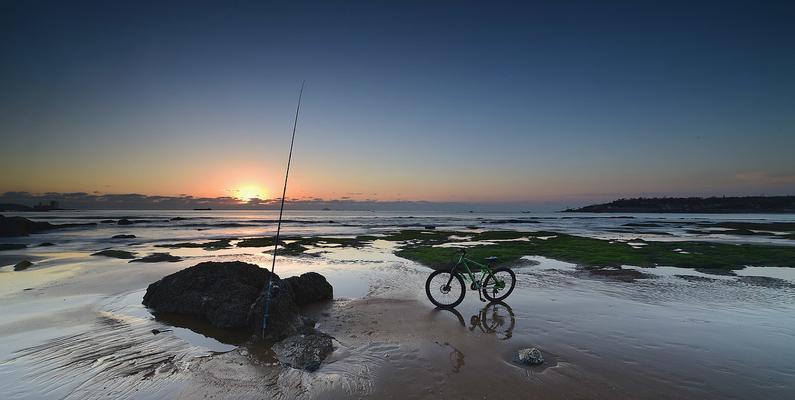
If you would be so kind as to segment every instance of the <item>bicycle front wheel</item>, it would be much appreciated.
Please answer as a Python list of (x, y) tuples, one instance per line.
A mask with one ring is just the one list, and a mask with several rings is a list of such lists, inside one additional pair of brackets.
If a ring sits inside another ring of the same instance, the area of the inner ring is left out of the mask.
[(483, 296), (491, 302), (498, 302), (508, 297), (514, 289), (516, 281), (515, 273), (510, 268), (501, 267), (492, 271), (492, 274), (488, 275), (485, 280), (482, 289)]
[(437, 270), (430, 275), (426, 281), (425, 287), (428, 298), (436, 307), (447, 308), (455, 307), (463, 301), (465, 294), (465, 285), (463, 279), (459, 274), (444, 270)]

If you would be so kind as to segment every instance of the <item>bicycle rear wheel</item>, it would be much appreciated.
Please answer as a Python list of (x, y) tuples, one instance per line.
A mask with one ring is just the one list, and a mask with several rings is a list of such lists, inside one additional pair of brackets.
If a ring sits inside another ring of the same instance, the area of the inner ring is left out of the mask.
[(426, 281), (425, 287), (427, 296), (432, 303), (438, 307), (445, 308), (455, 307), (463, 301), (466, 287), (462, 278), (459, 274), (444, 270), (437, 270), (430, 275)]
[(515, 273), (510, 268), (501, 267), (492, 271), (492, 274), (488, 275), (484, 281), (482, 289), (483, 296), (491, 302), (498, 302), (508, 297), (514, 289), (516, 281)]

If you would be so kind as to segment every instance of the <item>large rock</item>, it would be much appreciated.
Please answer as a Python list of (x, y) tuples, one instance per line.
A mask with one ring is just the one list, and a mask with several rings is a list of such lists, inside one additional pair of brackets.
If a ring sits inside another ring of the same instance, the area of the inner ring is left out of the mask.
[(54, 225), (47, 222), (35, 222), (23, 217), (8, 217), (0, 216), (0, 236), (6, 237), (15, 236), (26, 236), (32, 233), (53, 229)]
[[(306, 331), (307, 327), (301, 315), (293, 289), (293, 285), (266, 270), (255, 265), (241, 262), (204, 262), (165, 277), (149, 286), (142, 302), (156, 313), (169, 313), (196, 316), (205, 319), (212, 325), (219, 328), (251, 328), (256, 337), (264, 338), (271, 341), (277, 341)], [(324, 278), (318, 274), (306, 274), (293, 280), (302, 297), (302, 301), (313, 299), (331, 299), (332, 288)], [(267, 284), (271, 278), (272, 284), (270, 296), (268, 324), (263, 332), (264, 308), (268, 297)]]
[(305, 325), (294, 297), (291, 287), (274, 274), (270, 297), (268, 325), (263, 327), (264, 308), (267, 296), (267, 287), (262, 291), (250, 309), (249, 314), (250, 325), (254, 328), (257, 336), (268, 340), (277, 341), (289, 336), (294, 335), (301, 331)]
[(291, 336), (272, 346), (272, 349), (281, 363), (294, 368), (307, 370), (311, 372), (317, 370), (320, 366), (322, 362), (333, 350), (332, 338), (328, 335), (318, 332)]
[(241, 262), (204, 262), (172, 274), (149, 286), (143, 300), (143, 304), (159, 313), (172, 313), (197, 316), (205, 319), (214, 326), (220, 328), (241, 328), (250, 326), (249, 316), (252, 304), (257, 300), (270, 275), (268, 271), (255, 265)]
[(301, 306), (321, 301), (329, 300), (333, 299), (333, 287), (327, 281), (325, 277), (315, 272), (307, 272), (300, 276), (292, 277), (284, 279), (284, 282), (288, 284), (293, 292), (296, 304)]

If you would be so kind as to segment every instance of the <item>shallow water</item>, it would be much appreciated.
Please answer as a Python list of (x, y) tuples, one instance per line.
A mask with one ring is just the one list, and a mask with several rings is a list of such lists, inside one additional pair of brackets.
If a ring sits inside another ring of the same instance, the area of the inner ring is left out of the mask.
[[(790, 398), (795, 394), (795, 287), (745, 277), (764, 276), (795, 283), (793, 268), (748, 267), (731, 276), (711, 275), (685, 268), (663, 267), (639, 269), (651, 277), (628, 283), (589, 276), (572, 264), (540, 257), (526, 257), (527, 262), (516, 268), (517, 287), (503, 305), (488, 306), (472, 290), (455, 312), (434, 309), (426, 299), (423, 284), (430, 270), (394, 255), (395, 243), (379, 240), (363, 248), (316, 247), (314, 256), (278, 257), (277, 272), (284, 277), (317, 270), (333, 284), (337, 301), (305, 310), (318, 320), (318, 327), (337, 338), (337, 351), (312, 375), (277, 365), (267, 350), (249, 345), (245, 334), (217, 331), (198, 321), (176, 317), (156, 318), (139, 303), (149, 282), (202, 261), (244, 260), (269, 268), (272, 257), (261, 248), (233, 248), (219, 250), (158, 248), (156, 244), (264, 235), (274, 230), (273, 212), (83, 211), (30, 214), (24, 216), (56, 223), (98, 221), (126, 216), (148, 221), (126, 226), (106, 223), (19, 238), (0, 239), (0, 243), (24, 243), (30, 246), (49, 241), (56, 245), (0, 252), (0, 307), (0, 392), (10, 399), (69, 398), (190, 398), (207, 395), (223, 398), (343, 398), (356, 397), (393, 398), (515, 398), (519, 392), (522, 398)], [(547, 230), (620, 240), (706, 240), (795, 244), (792, 240), (762, 236), (684, 233), (694, 223), (721, 221), (795, 221), (792, 215), (625, 215), (621, 216), (556, 214), (444, 214), (290, 212), (285, 234), (344, 236), (379, 233), (401, 228)], [(88, 254), (107, 248), (131, 251), (140, 256), (165, 251), (185, 258), (177, 263), (140, 264)], [(532, 346), (540, 348), (547, 362), (539, 367), (522, 367), (511, 361), (517, 349)], [(30, 259), (36, 264), (27, 271), (15, 272), (10, 269), (16, 259)], [(108, 239), (116, 234), (135, 234), (136, 239)], [(626, 227), (630, 223), (654, 223), (659, 227)]]

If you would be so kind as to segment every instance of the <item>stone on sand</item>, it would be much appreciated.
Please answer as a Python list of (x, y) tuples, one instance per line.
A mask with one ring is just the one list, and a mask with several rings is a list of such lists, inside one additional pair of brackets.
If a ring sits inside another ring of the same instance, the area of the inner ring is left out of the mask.
[(13, 269), (15, 270), (13, 271), (22, 271), (32, 266), (34, 264), (28, 260), (24, 260), (14, 265)]
[(543, 363), (544, 359), (539, 349), (533, 347), (519, 350), (517, 354), (517, 360), (521, 363), (527, 365), (539, 365)]
[(333, 350), (332, 337), (326, 334), (318, 332), (313, 333), (293, 335), (273, 345), (272, 349), (281, 363), (296, 369), (302, 369), (311, 372), (317, 370), (320, 366), (322, 362)]
[(130, 260), (129, 262), (157, 263), (160, 262), (177, 262), (182, 260), (182, 257), (172, 255), (168, 253), (153, 253), (141, 258)]
[(93, 256), (102, 256), (114, 258), (125, 259), (131, 259), (135, 258), (135, 254), (127, 251), (107, 249), (109, 250), (104, 250), (91, 254)]

